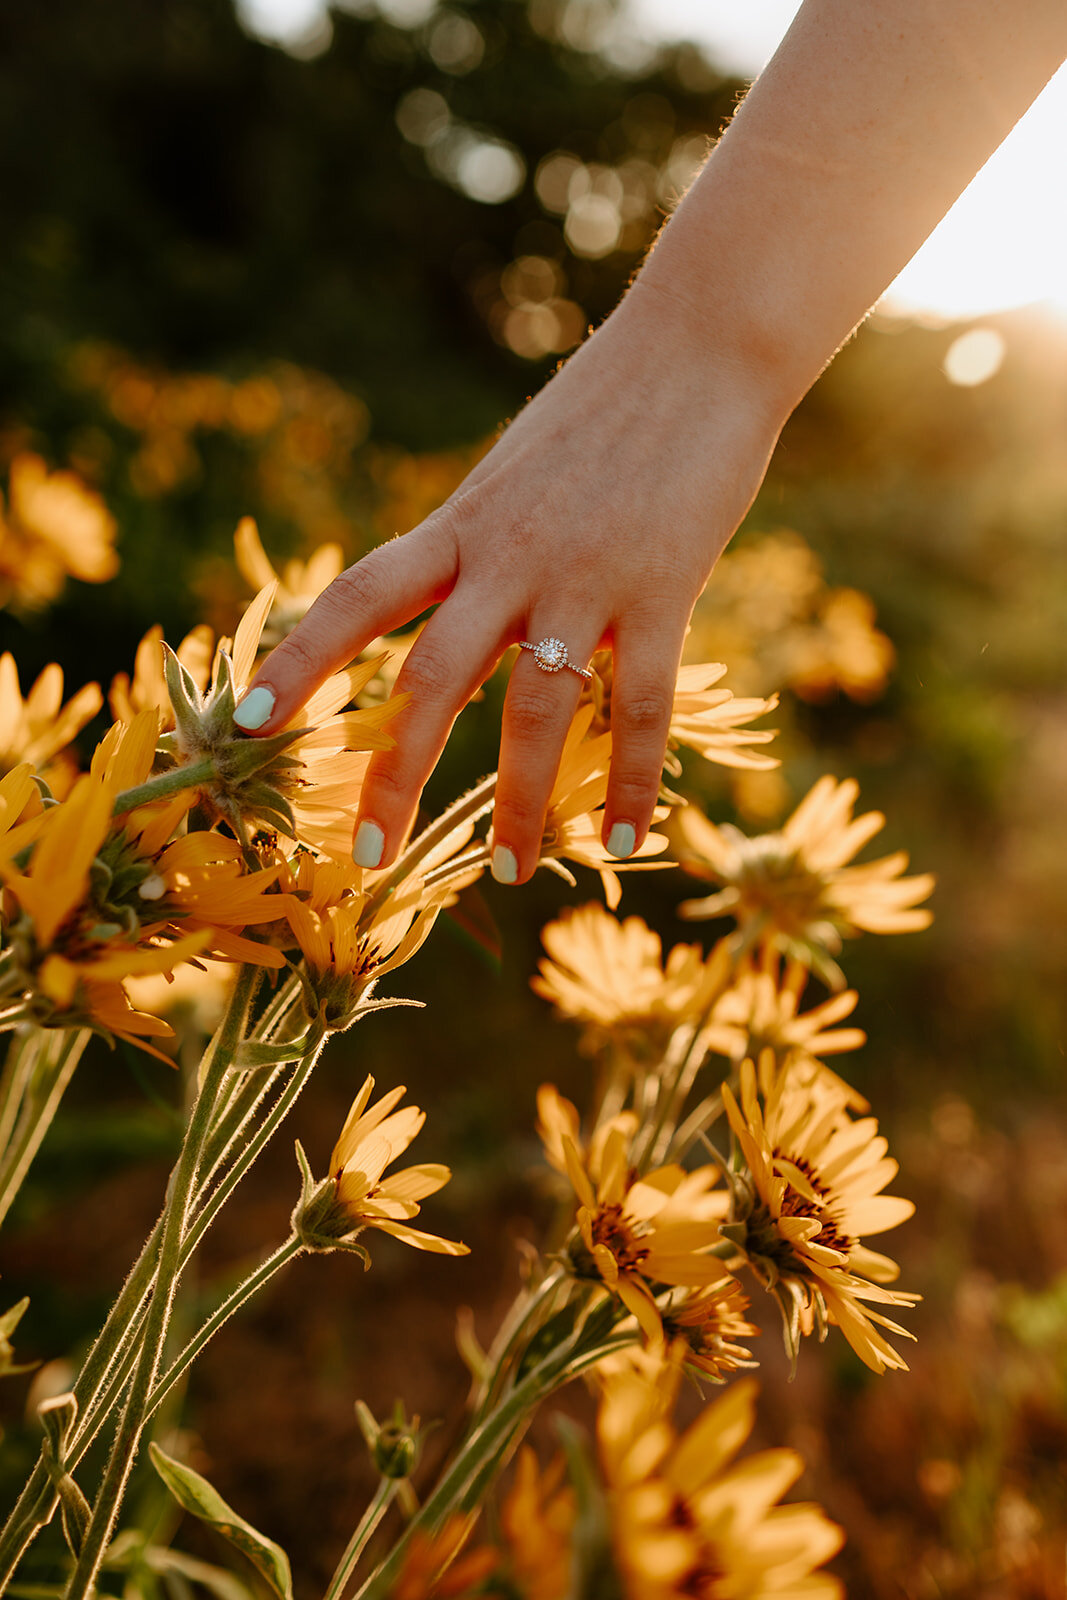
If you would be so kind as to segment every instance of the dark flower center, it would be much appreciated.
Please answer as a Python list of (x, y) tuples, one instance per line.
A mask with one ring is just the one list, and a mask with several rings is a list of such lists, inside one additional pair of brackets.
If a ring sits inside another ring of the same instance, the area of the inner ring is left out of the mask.
[(648, 1256), (648, 1249), (639, 1242), (631, 1225), (625, 1218), (621, 1204), (616, 1203), (600, 1207), (593, 1221), (592, 1232), (594, 1243), (605, 1246), (615, 1259), (621, 1272), (635, 1271)]

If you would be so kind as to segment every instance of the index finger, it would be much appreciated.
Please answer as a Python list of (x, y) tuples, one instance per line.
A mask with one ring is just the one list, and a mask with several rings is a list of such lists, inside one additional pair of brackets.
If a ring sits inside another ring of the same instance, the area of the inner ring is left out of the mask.
[(234, 722), (247, 733), (269, 735), (284, 725), (327, 677), (353, 659), (374, 638), (400, 626), (448, 594), (456, 578), (456, 558), (453, 542), (438, 528), (428, 523), (377, 548), (345, 571), (319, 596), (287, 638), (266, 658), (234, 714)]

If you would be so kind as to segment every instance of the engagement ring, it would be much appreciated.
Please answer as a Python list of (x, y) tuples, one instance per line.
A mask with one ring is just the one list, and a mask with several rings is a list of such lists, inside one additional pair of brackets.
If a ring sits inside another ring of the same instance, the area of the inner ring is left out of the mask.
[(569, 660), (566, 646), (559, 638), (550, 637), (536, 643), (526, 641), (520, 642), (520, 649), (532, 651), (539, 668), (546, 672), (553, 673), (567, 668), (585, 680), (591, 679), (593, 675), (589, 669), (584, 668)]

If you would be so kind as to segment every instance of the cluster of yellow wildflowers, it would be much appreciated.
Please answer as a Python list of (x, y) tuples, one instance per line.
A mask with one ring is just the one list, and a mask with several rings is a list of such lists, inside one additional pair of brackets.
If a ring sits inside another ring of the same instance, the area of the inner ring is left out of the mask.
[(31, 453), (20, 453), (10, 464), (6, 507), (0, 500), (0, 605), (10, 604), (29, 611), (46, 605), (57, 597), (69, 575), (86, 582), (104, 582), (115, 574), (119, 564), (114, 548), (116, 523), (101, 499), (72, 471), (49, 472), (44, 460)]
[[(472, 1426), (421, 1508), (406, 1483), (418, 1460), (418, 1430), (399, 1427), (397, 1449), (382, 1456), (379, 1508), (362, 1521), (329, 1590), (339, 1600), (394, 1493), (411, 1520), (360, 1593), (395, 1600), (473, 1593), (545, 1600), (596, 1590), (606, 1569), (629, 1600), (840, 1593), (821, 1568), (842, 1537), (816, 1506), (779, 1504), (803, 1465), (790, 1450), (736, 1460), (755, 1418), (753, 1283), (777, 1299), (794, 1363), (804, 1336), (836, 1326), (872, 1371), (905, 1366), (886, 1334), (907, 1336), (894, 1315), (916, 1298), (893, 1288), (897, 1264), (864, 1243), (910, 1216), (911, 1202), (884, 1193), (897, 1171), (864, 1098), (823, 1060), (858, 1048), (864, 1033), (844, 1024), (857, 1003), (834, 960), (847, 935), (925, 927), (929, 877), (903, 878), (904, 856), (851, 864), (884, 820), (877, 812), (853, 819), (856, 785), (822, 778), (780, 831), (754, 839), (709, 821), (666, 788), (635, 862), (619, 865), (600, 842), (612, 748), (610, 657), (600, 657), (569, 731), (549, 805), (540, 862), (573, 883), (575, 866), (599, 874), (606, 903), (569, 910), (548, 927), (536, 990), (579, 1027), (598, 1072), (586, 1114), (548, 1083), (538, 1092), (538, 1129), (562, 1202), (561, 1248), (531, 1275), (491, 1350), (473, 1351)], [(237, 532), (238, 566), (257, 591), (230, 641), (198, 626), (172, 651), (153, 628), (107, 697), (113, 720), (80, 773), (72, 742), (103, 704), (95, 684), (64, 705), (59, 668), (47, 668), (23, 699), (13, 659), (0, 658), (0, 1024), (24, 1043), (93, 1032), (155, 1050), (173, 1034), (160, 1005), (137, 1007), (143, 984), (233, 971), (233, 994), (199, 1072), (200, 1091), (156, 1239), (132, 1274), (127, 1325), (108, 1323), (90, 1360), (127, 1376), (73, 1394), (69, 1416), (0, 1540), (0, 1584), (36, 1530), (47, 1493), (62, 1501), (76, 1563), (70, 1600), (90, 1594), (121, 1500), (128, 1460), (152, 1411), (220, 1323), (280, 1266), (302, 1251), (352, 1251), (369, 1266), (367, 1235), (382, 1232), (425, 1252), (460, 1257), (467, 1246), (415, 1227), (422, 1203), (449, 1182), (449, 1168), (433, 1161), (392, 1170), (426, 1120), (393, 1086), (375, 1104), (366, 1078), (319, 1180), (298, 1145), (302, 1184), (289, 1238), (211, 1318), (165, 1373), (166, 1300), (201, 1230), (310, 1074), (324, 1039), (380, 1005), (375, 985), (418, 951), (440, 914), (487, 869), (491, 776), (409, 841), (393, 867), (367, 872), (351, 861), (351, 822), (371, 753), (392, 747), (394, 641), (378, 641), (271, 738), (247, 739), (232, 722), (261, 650), (284, 636), (341, 567), (335, 545), (275, 573), (248, 519)], [(775, 708), (776, 696), (735, 699), (712, 662), (681, 669), (666, 773), (679, 776), (678, 746), (733, 770), (769, 771), (768, 731), (749, 725)], [(595, 1450), (572, 1486), (559, 1460), (543, 1471), (524, 1449), (490, 1543), (474, 1539), (478, 1503), (538, 1406), (580, 1373), (590, 1375), (599, 1406)], [(670, 837), (688, 871), (717, 885), (710, 898), (681, 907), (687, 917), (731, 915), (737, 927), (708, 953), (696, 942), (669, 950), (639, 917), (616, 918), (624, 870), (664, 864)], [(92, 1506), (70, 1476), (125, 1384), (123, 1428)], [(670, 1419), (685, 1370), (725, 1391), (685, 1434)], [(190, 1468), (170, 1463), (193, 1508), (223, 1504), (214, 1524), (230, 1536), (239, 1521)], [(7, 1168), (0, 1151), (0, 1209), (36, 1146), (20, 1132)], [(800, 1004), (812, 970), (835, 991), (805, 1011)], [(5, 1120), (18, 1133), (35, 1111), (31, 1096)], [(241, 1523), (265, 1561), (285, 1555)], [(599, 1511), (579, 1516), (578, 1478)]]

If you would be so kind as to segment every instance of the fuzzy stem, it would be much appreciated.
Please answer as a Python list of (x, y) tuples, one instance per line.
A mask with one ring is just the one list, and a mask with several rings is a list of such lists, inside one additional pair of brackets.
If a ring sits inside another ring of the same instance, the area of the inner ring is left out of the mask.
[[(72, 1470), (98, 1434), (128, 1378), (134, 1359), (138, 1335), (146, 1312), (145, 1301), (155, 1274), (162, 1231), (161, 1218), (138, 1258), (115, 1305), (85, 1361), (74, 1388), (79, 1408), (75, 1432), (67, 1453), (68, 1464)], [(183, 1245), (181, 1261), (183, 1268), (224, 1203), (265, 1146), (305, 1084), (321, 1050), (321, 1042), (296, 1067), (287, 1086), (251, 1142), (238, 1155), (225, 1180), (203, 1202)], [(53, 1517), (57, 1501), (45, 1464), (39, 1459), (0, 1536), (0, 1593), (36, 1533)], [(232, 1147), (232, 1142), (275, 1078), (272, 1074), (266, 1083), (242, 1085), (237, 1098), (248, 1097), (242, 1116), (229, 1126), (229, 1138), (210, 1138), (200, 1168), (200, 1192)], [(283, 1025), (300, 992), (299, 980), (293, 977), (280, 987), (254, 1028), (251, 1038), (268, 1038)]]
[(563, 1268), (556, 1268), (544, 1278), (537, 1288), (517, 1298), (503, 1322), (488, 1354), (488, 1371), (479, 1388), (473, 1408), (472, 1426), (476, 1426), (482, 1421), (493, 1402), (502, 1377), (505, 1364), (515, 1348), (524, 1330), (554, 1294), (566, 1277)]
[(5, 1151), (11, 1139), (28, 1085), (32, 1078), (36, 1062), (36, 1051), (43, 1041), (39, 1029), (22, 1028), (14, 1032), (10, 1041), (0, 1084), (0, 1151)]
[(401, 853), (387, 877), (375, 888), (361, 914), (361, 921), (369, 922), (396, 887), (411, 873), (412, 869), (462, 822), (479, 818), (491, 809), (498, 777), (495, 771), (453, 803), (433, 822)]
[(340, 1600), (364, 1549), (397, 1494), (402, 1480), (383, 1478), (374, 1497), (360, 1521), (334, 1573), (323, 1600)]
[(90, 1036), (89, 1029), (53, 1030), (51, 1037), (42, 1039), (28, 1075), (22, 1081), (21, 1100), (10, 1136), (0, 1156), (0, 1224), (6, 1216), (53, 1119)]
[(163, 1402), (173, 1387), (222, 1325), (235, 1313), (286, 1264), (300, 1254), (304, 1247), (295, 1233), (286, 1240), (239, 1285), (231, 1293), (205, 1322), (197, 1333), (151, 1390), (146, 1405), (145, 1419), (149, 1418)]
[(187, 788), (200, 787), (217, 776), (214, 758), (206, 757), (201, 760), (166, 770), (143, 783), (120, 793), (115, 799), (112, 815), (120, 816), (143, 804), (162, 799)]
[(217, 1032), (200, 1093), (193, 1109), (179, 1159), (172, 1178), (164, 1218), (156, 1280), (141, 1336), (139, 1359), (74, 1572), (66, 1593), (66, 1600), (84, 1600), (93, 1592), (96, 1575), (112, 1533), (147, 1418), (147, 1403), (154, 1385), (182, 1263), (182, 1246), (202, 1148), (210, 1127), (213, 1110), (227, 1073), (231, 1070), (259, 974), (246, 966), (239, 974), (226, 1015)]
[[(510, 1439), (537, 1405), (571, 1376), (602, 1358), (607, 1351), (618, 1347), (617, 1337), (602, 1342), (590, 1351), (574, 1356), (574, 1346), (582, 1331), (580, 1324), (508, 1394), (492, 1414), (474, 1425), (444, 1476), (404, 1531), (391, 1552), (359, 1590), (356, 1600), (384, 1600), (399, 1574), (410, 1541), (416, 1529), (440, 1526), (449, 1513), (462, 1504), (473, 1479), (485, 1484), (501, 1461)], [(638, 1334), (625, 1340), (631, 1344)]]

